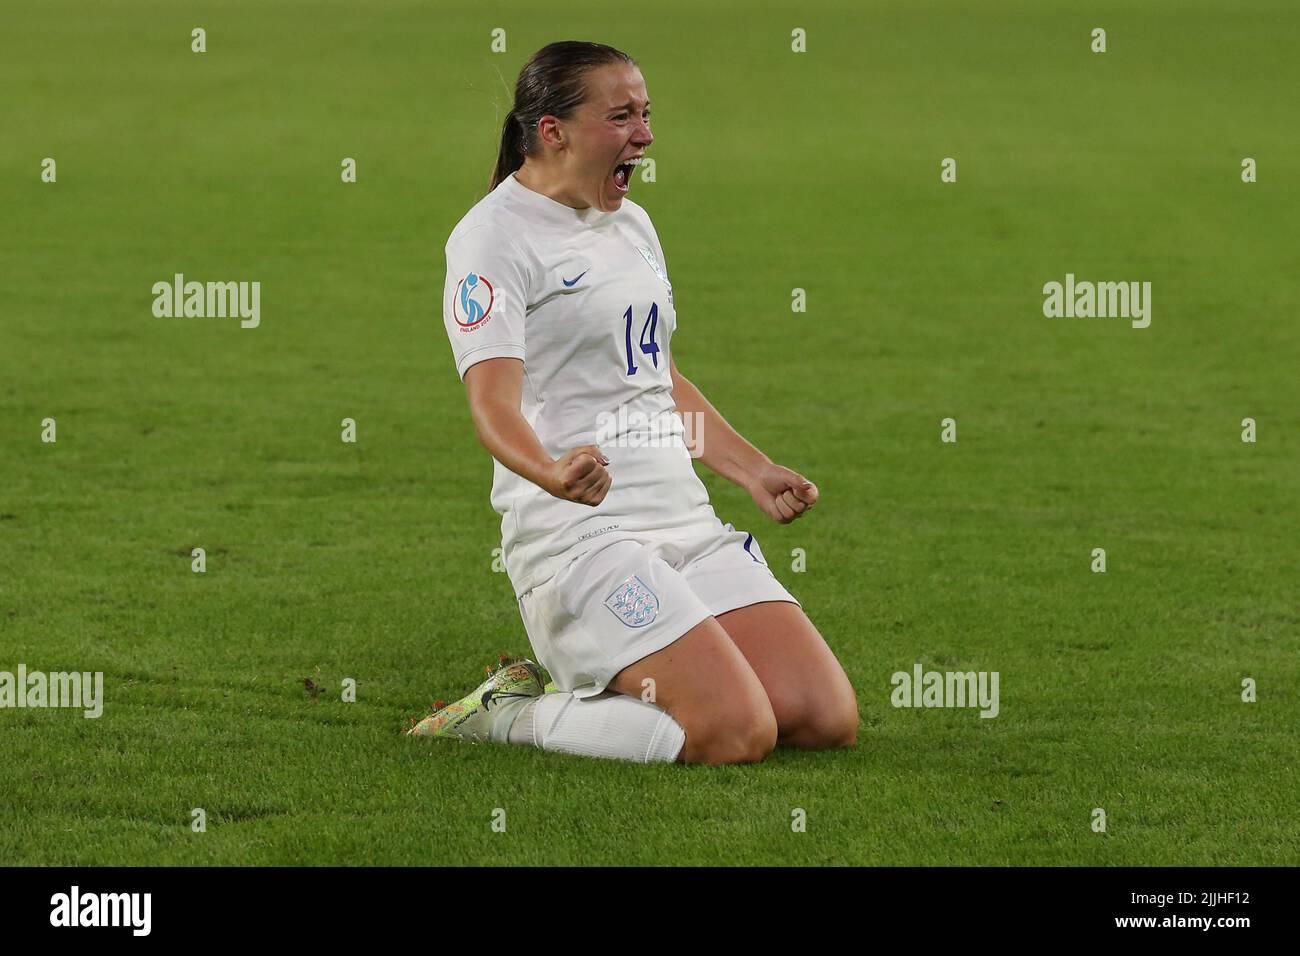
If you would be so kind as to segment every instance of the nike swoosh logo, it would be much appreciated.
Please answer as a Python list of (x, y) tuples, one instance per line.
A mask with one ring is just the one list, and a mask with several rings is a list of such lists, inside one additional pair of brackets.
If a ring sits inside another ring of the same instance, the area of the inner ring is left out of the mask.
[(571, 280), (567, 280), (562, 278), (563, 285), (567, 287), (571, 287), (577, 283), (589, 270), (585, 270), (584, 272), (577, 277)]
[(533, 696), (525, 693), (503, 692), (496, 692), (489, 690), (484, 693), (481, 702), (485, 709), (490, 709), (490, 702), (495, 701), (499, 702), (504, 698), (527, 698)]

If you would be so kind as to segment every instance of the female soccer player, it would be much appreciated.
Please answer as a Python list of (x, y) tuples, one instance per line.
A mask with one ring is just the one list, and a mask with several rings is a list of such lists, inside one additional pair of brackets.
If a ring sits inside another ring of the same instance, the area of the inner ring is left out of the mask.
[[(536, 663), (509, 660), (468, 696), (431, 714), (409, 733), (527, 744), (554, 751), (633, 760), (718, 764), (761, 761), (777, 744), (816, 749), (852, 745), (859, 723), (854, 691), (835, 657), (796, 601), (769, 571), (755, 537), (718, 521), (691, 463), (693, 453), (715, 472), (746, 489), (766, 516), (785, 524), (809, 512), (819, 497), (813, 482), (773, 462), (736, 432), (674, 363), (671, 344), (677, 321), (663, 250), (646, 211), (626, 198), (635, 169), (653, 141), (646, 84), (634, 60), (606, 44), (570, 41), (546, 45), (527, 62), (518, 78), (489, 192), (454, 228), (446, 245), (445, 324), (479, 439), (495, 459), (491, 503), (502, 516), (504, 561), (532, 647), (558, 688), (545, 694)], [(688, 449), (683, 421), (698, 422)]]

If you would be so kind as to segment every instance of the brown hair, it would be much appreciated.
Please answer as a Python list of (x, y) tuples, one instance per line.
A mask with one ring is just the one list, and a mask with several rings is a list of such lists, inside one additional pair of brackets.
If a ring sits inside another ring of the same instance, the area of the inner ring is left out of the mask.
[(512, 173), (523, 166), (525, 155), (535, 151), (537, 143), (537, 125), (543, 115), (553, 115), (562, 119), (568, 119), (585, 99), (587, 94), (585, 81), (587, 72), (595, 67), (615, 63), (636, 64), (630, 56), (608, 45), (585, 41), (562, 41), (549, 44), (536, 52), (523, 66), (516, 83), (513, 107), (505, 118), (497, 162), (490, 181), (489, 191), (493, 190)]

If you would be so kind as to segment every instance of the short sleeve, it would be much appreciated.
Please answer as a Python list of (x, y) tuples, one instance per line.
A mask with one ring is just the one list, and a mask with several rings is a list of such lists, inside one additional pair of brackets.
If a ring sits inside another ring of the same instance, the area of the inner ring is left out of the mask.
[(481, 224), (453, 237), (445, 246), (447, 269), (444, 292), (444, 322), (451, 344), (458, 374), (462, 379), (469, 368), (478, 362), (497, 357), (525, 358), (525, 318), (527, 303), (527, 266), (513, 241), (501, 230), (489, 224)]

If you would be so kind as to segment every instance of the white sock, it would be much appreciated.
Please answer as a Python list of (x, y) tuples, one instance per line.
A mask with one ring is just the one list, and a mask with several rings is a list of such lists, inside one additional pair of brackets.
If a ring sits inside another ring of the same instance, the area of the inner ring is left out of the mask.
[(626, 695), (616, 694), (580, 700), (565, 692), (554, 692), (521, 703), (507, 732), (510, 743), (531, 745), (550, 751), (647, 763), (675, 761), (685, 742), (685, 732), (667, 712), (656, 706)]
[[(514, 727), (518, 724), (526, 724), (531, 727), (531, 706), (538, 698), (524, 698), (507, 702), (496, 709), (490, 728), (490, 737), (493, 742), (505, 742), (516, 743), (521, 742), (514, 739)], [(518, 720), (524, 710), (528, 710), (530, 714), (529, 720), (525, 722)]]

